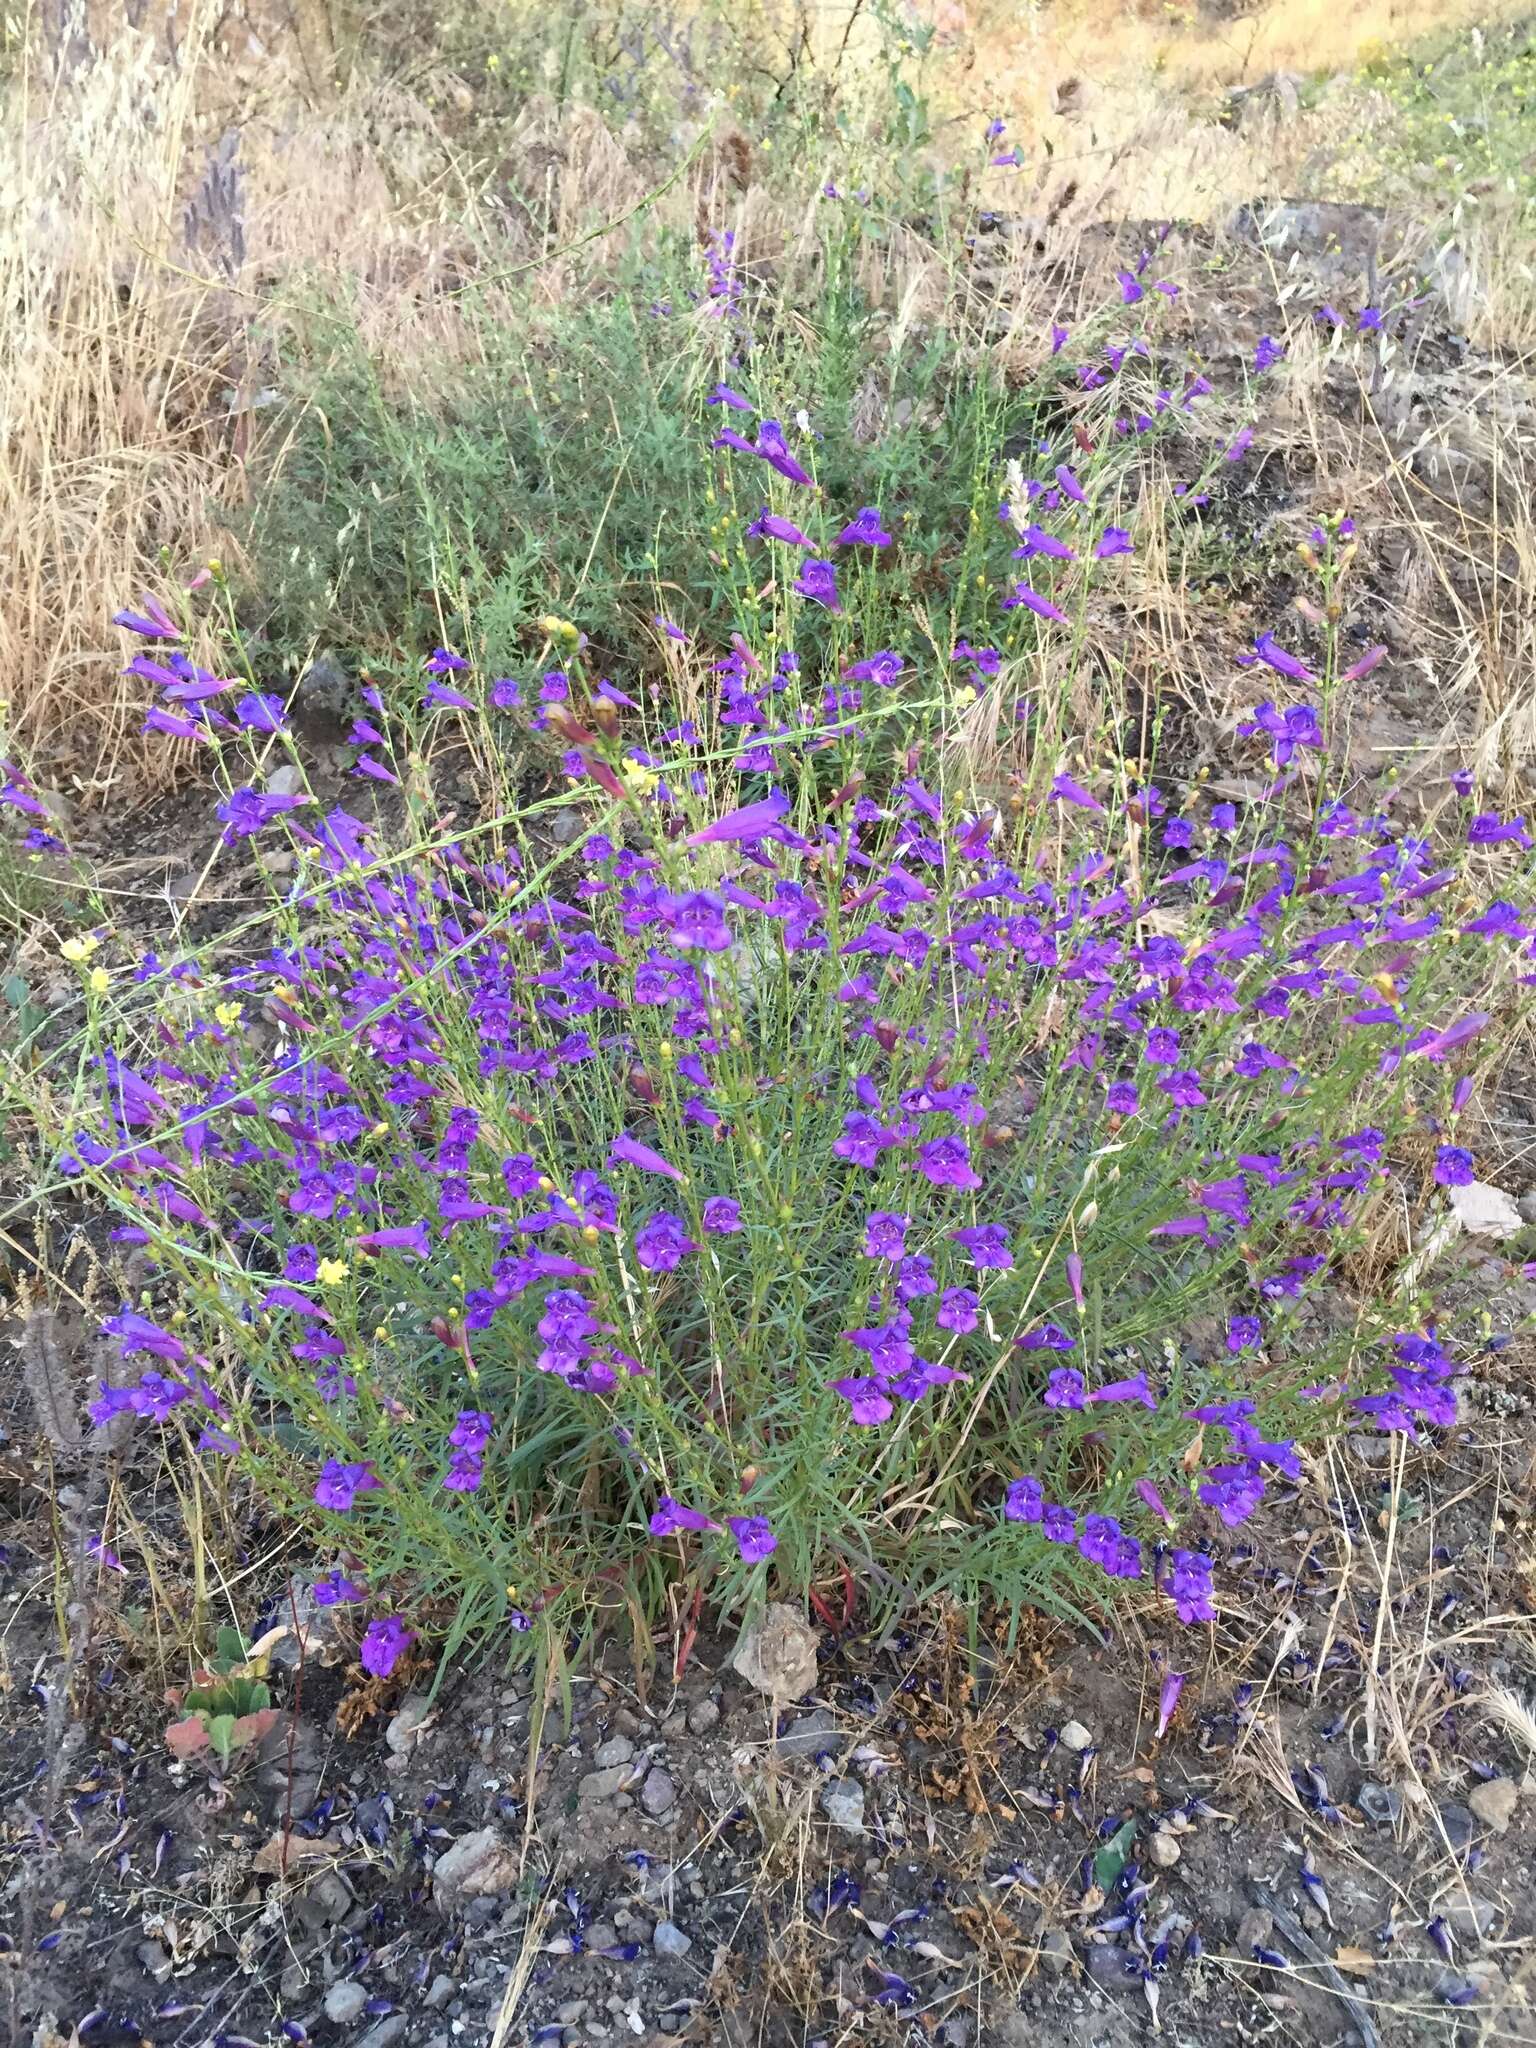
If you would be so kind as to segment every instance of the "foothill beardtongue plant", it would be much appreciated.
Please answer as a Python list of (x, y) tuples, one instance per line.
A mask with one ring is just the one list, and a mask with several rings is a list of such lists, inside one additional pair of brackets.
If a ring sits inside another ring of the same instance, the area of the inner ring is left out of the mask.
[[(1021, 807), (994, 811), (939, 749), (890, 757), (881, 726), (935, 684), (930, 660), (857, 646), (857, 597), (837, 590), (841, 563), (899, 553), (898, 524), (872, 505), (826, 517), (775, 419), (717, 434), (721, 461), (761, 461), (800, 492), (803, 526), (764, 507), (750, 533), (807, 553), (782, 599), (839, 636), (827, 661), (739, 633), (714, 661), (714, 689), (666, 731), (574, 654), (538, 683), (481, 688), (465, 658), (439, 648), (414, 712), (369, 687), (354, 744), (388, 781), (413, 717), (489, 720), (568, 745), (562, 764), (589, 805), (578, 842), (551, 854), (536, 823), (424, 842), (249, 776), (218, 805), (227, 845), (282, 838), (299, 864), (266, 942), (211, 981), (146, 958), (118, 1010), (92, 1010), (92, 1100), (57, 1161), (107, 1199), (160, 1278), (105, 1325), (124, 1360), (90, 1404), (99, 1426), (130, 1415), (183, 1431), (196, 1456), (244, 1465), (269, 1499), (312, 1516), (327, 1552), (317, 1598), (404, 1607), (367, 1623), (363, 1664), (385, 1676), (414, 1640), (415, 1601), (452, 1593), (459, 1635), (576, 1610), (605, 1576), (707, 1571), (727, 1608), (845, 1567), (879, 1586), (1089, 1606), (1136, 1579), (1189, 1625), (1215, 1617), (1222, 1537), (1301, 1475), (1300, 1444), (1361, 1423), (1411, 1435), (1455, 1420), (1453, 1348), (1386, 1294), (1327, 1315), (1396, 1178), (1416, 1197), (1473, 1177), (1455, 1061), (1532, 964), (1524, 824), (1468, 810), (1469, 868), (1381, 810), (1361, 816), (1328, 783), (1329, 668), (1312, 704), (1261, 704), (1239, 731), (1275, 779), (1246, 809), (1044, 764)], [(1026, 545), (1062, 581), (1000, 599), (1037, 638), (1067, 630), (1084, 578), (1117, 570), (1131, 537), (1091, 521), (1092, 481), (1043, 450)], [(156, 647), (134, 664), (227, 769), (292, 745), (278, 700), (228, 715), (223, 684), (186, 659), (169, 614), (149, 603), (118, 621)], [(1009, 688), (999, 649), (962, 646), (976, 692)], [(1263, 634), (1252, 658), (1296, 685), (1314, 676)], [(1217, 1306), (1228, 1334), (1211, 1348), (1190, 1327)], [(1071, 512), (1066, 552), (1039, 523)]]

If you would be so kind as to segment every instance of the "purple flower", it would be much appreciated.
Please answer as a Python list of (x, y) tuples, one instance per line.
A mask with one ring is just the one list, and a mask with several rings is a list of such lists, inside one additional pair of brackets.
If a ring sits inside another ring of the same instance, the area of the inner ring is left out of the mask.
[(919, 1172), (933, 1185), (972, 1191), (981, 1186), (981, 1179), (971, 1166), (968, 1148), (964, 1139), (951, 1135), (928, 1142), (919, 1147), (917, 1162)]
[(1235, 1354), (1256, 1347), (1262, 1339), (1262, 1324), (1259, 1317), (1240, 1313), (1229, 1320), (1226, 1336), (1226, 1349)]
[(1030, 585), (1022, 581), (1015, 584), (1015, 595), (1002, 601), (1002, 609), (1007, 610), (1022, 606), (1038, 616), (1062, 624), (1070, 623), (1066, 614), (1050, 601), (1036, 593)]
[(1049, 1375), (1047, 1389), (1043, 1397), (1044, 1405), (1053, 1409), (1075, 1411), (1081, 1410), (1086, 1404), (1085, 1382), (1081, 1373), (1072, 1368), (1056, 1368)]
[(748, 1564), (756, 1564), (772, 1554), (777, 1548), (777, 1540), (766, 1518), (759, 1516), (726, 1516), (726, 1522), (736, 1539), (742, 1560)]
[(308, 805), (313, 799), (298, 793), (264, 793), (249, 786), (237, 789), (217, 807), (216, 814), (225, 824), (222, 842), (228, 845), (262, 830), (280, 815)]
[(1106, 559), (1133, 553), (1134, 547), (1128, 531), (1120, 527), (1110, 525), (1105, 528), (1094, 549), (1095, 558)]
[(1106, 1092), (1106, 1107), (1110, 1113), (1125, 1116), (1136, 1115), (1139, 1110), (1139, 1093), (1134, 1084), (1124, 1081), (1111, 1083)]
[(1256, 373), (1263, 373), (1284, 357), (1286, 351), (1284, 345), (1276, 342), (1269, 335), (1262, 335), (1256, 346), (1254, 354), (1254, 368)]
[(1064, 773), (1059, 773), (1053, 779), (1047, 800), (1063, 802), (1104, 815), (1104, 806), (1073, 778)]
[(1475, 1181), (1475, 1163), (1471, 1152), (1459, 1146), (1446, 1144), (1438, 1147), (1433, 1176), (1437, 1183), (1446, 1187), (1471, 1186)]
[(423, 1260), (430, 1255), (431, 1246), (426, 1224), (418, 1222), (412, 1225), (387, 1228), (360, 1235), (355, 1241), (359, 1248), (371, 1251), (397, 1250), (406, 1251)]
[(1042, 1520), (1044, 1509), (1043, 1491), (1038, 1480), (1031, 1476), (1026, 1476), (1009, 1485), (1004, 1504), (1004, 1517), (1009, 1520), (1037, 1524)]
[(187, 1357), (187, 1347), (181, 1339), (161, 1329), (147, 1318), (125, 1306), (118, 1315), (104, 1319), (101, 1325), (103, 1332), (119, 1337), (121, 1354), (125, 1359), (141, 1353), (148, 1353), (172, 1364)]
[(362, 1639), (360, 1654), (364, 1669), (380, 1678), (388, 1677), (406, 1648), (415, 1638), (400, 1618), (392, 1616), (371, 1622)]
[(702, 1223), (706, 1232), (723, 1235), (739, 1233), (742, 1228), (739, 1202), (733, 1198), (721, 1196), (711, 1197), (703, 1204)]
[(1201, 1090), (1200, 1077), (1196, 1071), (1189, 1069), (1175, 1071), (1160, 1078), (1158, 1085), (1178, 1108), (1205, 1106), (1207, 1099)]
[(344, 1513), (350, 1510), (358, 1494), (379, 1489), (381, 1484), (368, 1461), (345, 1463), (330, 1457), (326, 1462), (312, 1493), (317, 1505), (335, 1512)]
[(892, 536), (883, 530), (879, 509), (871, 505), (860, 508), (852, 520), (842, 528), (837, 537), (837, 543), (841, 545), (861, 545), (880, 548), (890, 545)]
[(893, 1404), (884, 1392), (877, 1380), (870, 1378), (847, 1377), (832, 1381), (831, 1388), (849, 1403), (853, 1422), (861, 1426), (872, 1426), (887, 1420), (893, 1412)]
[(683, 843), (688, 846), (716, 843), (753, 843), (771, 834), (790, 809), (789, 800), (776, 789), (766, 797), (727, 813), (713, 823), (686, 837)]
[(1316, 681), (1316, 677), (1301, 661), (1279, 645), (1271, 633), (1263, 632), (1256, 636), (1253, 657), (1276, 672), (1292, 680), (1311, 683)]
[(423, 664), (424, 672), (430, 675), (440, 675), (467, 671), (471, 665), (467, 659), (444, 647), (437, 647)]
[(840, 613), (842, 609), (837, 592), (834, 566), (827, 560), (811, 557), (803, 562), (792, 588), (797, 593), (835, 613)]
[(747, 536), (771, 539), (791, 546), (810, 549), (815, 543), (793, 522), (773, 513), (765, 504), (756, 519), (751, 522), (746, 529)]
[(1164, 1674), (1159, 1690), (1158, 1717), (1156, 1733), (1159, 1738), (1163, 1737), (1176, 1710), (1185, 1681), (1183, 1674), (1171, 1670)]
[(684, 1532), (701, 1532), (714, 1530), (721, 1526), (699, 1511), (686, 1507), (669, 1494), (663, 1494), (649, 1524), (651, 1534), (658, 1537)]
[(1175, 1548), (1160, 1583), (1163, 1591), (1173, 1601), (1180, 1620), (1187, 1625), (1216, 1620), (1211, 1598), (1213, 1587), (1213, 1568), (1211, 1560), (1202, 1553)]
[(181, 638), (181, 630), (157, 601), (147, 594), (141, 597), (142, 614), (123, 609), (113, 614), (111, 622), (142, 638), (175, 640)]
[(1154, 1411), (1158, 1404), (1150, 1389), (1145, 1371), (1132, 1377), (1108, 1383), (1092, 1391), (1087, 1398), (1090, 1403), (1117, 1403), (1135, 1401)]
[(644, 1172), (671, 1177), (674, 1181), (682, 1182), (685, 1176), (655, 1151), (624, 1133), (610, 1144), (606, 1160), (609, 1165), (629, 1164)]
[(789, 451), (779, 421), (764, 418), (759, 423), (755, 445), (751, 450), (792, 483), (809, 486), (812, 479)]
[(735, 410), (750, 413), (754, 409), (749, 401), (733, 388), (718, 381), (704, 402), (708, 405), (718, 405)]
[(1526, 829), (1523, 816), (1502, 822), (1495, 813), (1478, 813), (1469, 823), (1466, 840), (1472, 845), (1490, 845), (1514, 841), (1527, 851), (1531, 849), (1533, 841)]
[(354, 1603), (366, 1597), (366, 1590), (363, 1585), (343, 1575), (339, 1568), (334, 1568), (326, 1576), (316, 1581), (313, 1587), (313, 1596), (317, 1605), (324, 1607)]
[(1010, 1270), (1014, 1262), (1008, 1243), (1008, 1232), (1005, 1226), (992, 1224), (965, 1227), (948, 1233), (950, 1241), (957, 1243), (969, 1254), (972, 1264), (979, 1270)]
[(1046, 1504), (1041, 1523), (1042, 1533), (1046, 1540), (1056, 1544), (1069, 1545), (1073, 1543), (1076, 1535), (1075, 1518), (1071, 1510), (1059, 1504)]
[(910, 1219), (899, 1213), (875, 1211), (867, 1217), (862, 1251), (867, 1258), (898, 1261), (905, 1256), (905, 1233)]
[(697, 1243), (687, 1236), (682, 1219), (670, 1211), (660, 1210), (649, 1217), (635, 1233), (634, 1243), (637, 1260), (645, 1271), (667, 1273), (675, 1270), (684, 1256), (697, 1250)]
[(977, 1295), (970, 1289), (956, 1286), (945, 1290), (934, 1319), (939, 1327), (958, 1333), (966, 1333), (977, 1328), (979, 1303)]
[(1143, 288), (1133, 273), (1121, 268), (1115, 274), (1121, 288), (1122, 303), (1129, 306), (1140, 302), (1144, 296)]
[(285, 706), (282, 698), (271, 694), (251, 693), (240, 699), (234, 707), (236, 723), (247, 730), (275, 733), (285, 729)]
[(1055, 1322), (1047, 1322), (1038, 1328), (1019, 1337), (1015, 1341), (1017, 1348), (1027, 1351), (1046, 1350), (1064, 1352), (1075, 1348), (1075, 1340)]

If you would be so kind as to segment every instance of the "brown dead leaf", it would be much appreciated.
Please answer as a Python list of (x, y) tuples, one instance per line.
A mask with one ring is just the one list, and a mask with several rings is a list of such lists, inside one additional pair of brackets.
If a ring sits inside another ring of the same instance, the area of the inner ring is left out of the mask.
[(297, 1866), (333, 1860), (347, 1853), (347, 1845), (339, 1834), (329, 1833), (323, 1837), (309, 1838), (279, 1830), (255, 1855), (251, 1866), (256, 1874), (264, 1876), (283, 1876), (291, 1873)]
[(1366, 1976), (1375, 1971), (1377, 1959), (1369, 1952), (1360, 1948), (1346, 1945), (1337, 1950), (1333, 1959), (1337, 1967), (1352, 1974)]

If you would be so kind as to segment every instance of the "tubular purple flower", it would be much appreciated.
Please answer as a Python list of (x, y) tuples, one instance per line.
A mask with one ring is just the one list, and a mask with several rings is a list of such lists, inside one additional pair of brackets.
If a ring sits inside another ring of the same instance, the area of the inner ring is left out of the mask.
[(776, 1538), (767, 1519), (761, 1516), (726, 1516), (726, 1522), (735, 1537), (742, 1560), (749, 1565), (758, 1563), (774, 1553), (778, 1547)]
[(1007, 610), (1022, 606), (1040, 617), (1065, 625), (1070, 623), (1068, 616), (1049, 600), (1039, 595), (1026, 582), (1017, 582), (1014, 596), (1002, 601), (1002, 609)]
[(606, 1159), (609, 1165), (631, 1165), (643, 1172), (665, 1176), (681, 1184), (686, 1176), (651, 1148), (624, 1133), (610, 1143)]
[(809, 549), (815, 544), (794, 522), (775, 514), (764, 504), (759, 514), (745, 529), (747, 536), (775, 540), (794, 547)]
[(399, 1617), (392, 1616), (371, 1622), (362, 1639), (360, 1657), (365, 1670), (379, 1678), (388, 1678), (403, 1653), (415, 1637)]
[(766, 797), (727, 813), (713, 823), (687, 836), (683, 842), (687, 847), (715, 843), (750, 843), (769, 835), (790, 810), (789, 800), (775, 789)]
[(715, 1195), (704, 1202), (702, 1213), (702, 1225), (706, 1232), (719, 1235), (738, 1234), (743, 1229), (739, 1202), (733, 1198)]
[(812, 481), (809, 475), (789, 451), (780, 423), (772, 419), (763, 419), (759, 422), (755, 444), (749, 451), (765, 461), (788, 480), (799, 485), (810, 486)]
[(801, 565), (792, 589), (798, 594), (835, 613), (840, 613), (842, 609), (837, 590), (834, 564), (821, 558), (807, 558)]
[(1176, 1711), (1185, 1681), (1185, 1675), (1171, 1670), (1164, 1675), (1159, 1689), (1157, 1735), (1159, 1739), (1164, 1735)]
[(179, 640), (182, 636), (181, 630), (155, 598), (146, 594), (141, 597), (142, 613), (136, 613), (125, 608), (113, 614), (112, 622), (141, 638), (156, 640)]
[(407, 1251), (423, 1261), (430, 1256), (431, 1244), (426, 1224), (418, 1222), (412, 1225), (386, 1228), (362, 1234), (354, 1241), (360, 1249), (375, 1252), (391, 1250)]
[(879, 549), (891, 544), (893, 536), (883, 528), (878, 507), (864, 505), (839, 533), (836, 540), (838, 545), (861, 545)]
[(659, 1537), (685, 1532), (697, 1533), (719, 1529), (720, 1525), (701, 1512), (687, 1507), (668, 1494), (662, 1494), (648, 1525), (652, 1535)]

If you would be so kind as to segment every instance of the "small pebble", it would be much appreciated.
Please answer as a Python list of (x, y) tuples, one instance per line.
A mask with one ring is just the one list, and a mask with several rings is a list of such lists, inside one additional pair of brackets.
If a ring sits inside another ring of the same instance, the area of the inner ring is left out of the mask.
[(1093, 1739), (1090, 1731), (1075, 1719), (1069, 1721), (1058, 1730), (1058, 1738), (1062, 1747), (1075, 1754), (1079, 1754), (1091, 1747)]
[(670, 1957), (681, 1957), (687, 1955), (692, 1946), (692, 1939), (671, 1921), (661, 1921), (656, 1927), (653, 1937), (653, 1946), (656, 1952)]
[(433, 1979), (424, 1996), (423, 2002), (428, 2009), (437, 2010), (447, 2005), (456, 1995), (458, 1988), (457, 1982), (452, 1976), (445, 1974), (438, 1974)]
[(849, 1833), (862, 1833), (864, 1824), (865, 1796), (863, 1787), (853, 1780), (835, 1779), (823, 1785), (820, 1792), (819, 1802), (823, 1811), (834, 1826)]
[(712, 1731), (718, 1724), (721, 1718), (721, 1709), (713, 1699), (706, 1697), (689, 1709), (687, 1716), (688, 1729), (693, 1734), (702, 1736)]
[(1505, 1833), (1513, 1820), (1520, 1796), (1519, 1786), (1513, 1778), (1500, 1777), (1479, 1785), (1469, 1794), (1467, 1804), (1475, 1818), (1499, 1835)]
[(1148, 1845), (1148, 1856), (1153, 1865), (1160, 1869), (1169, 1870), (1179, 1862), (1181, 1853), (1180, 1844), (1172, 1834), (1160, 1830), (1153, 1835)]
[(369, 1995), (365, 1987), (354, 1980), (341, 1980), (331, 1986), (324, 1999), (324, 2010), (326, 2018), (336, 2025), (347, 2025), (359, 2018), (365, 2010)]
[(594, 1752), (594, 1765), (600, 1769), (607, 1769), (629, 1763), (635, 1754), (634, 1744), (628, 1737), (621, 1734), (609, 1737)]
[(1402, 1792), (1399, 1787), (1382, 1785), (1367, 1781), (1360, 1786), (1356, 1803), (1368, 1819), (1380, 1826), (1394, 1826), (1401, 1820), (1404, 1804)]
[(668, 1771), (657, 1764), (648, 1772), (640, 1791), (640, 1803), (646, 1814), (653, 1818), (659, 1818), (672, 1810), (676, 1800), (675, 1785)]

